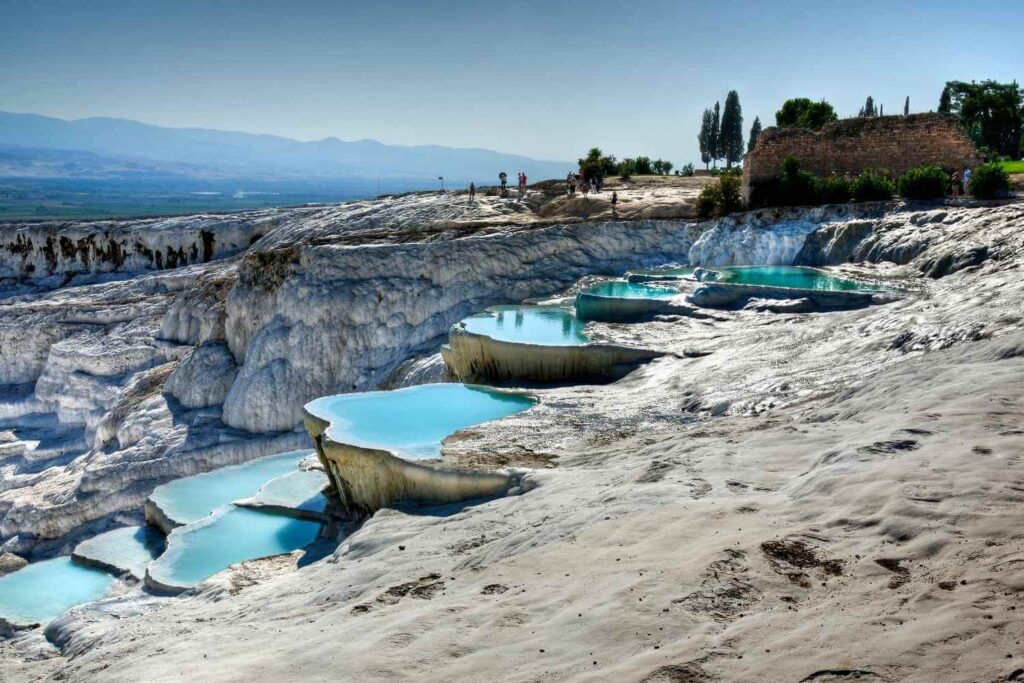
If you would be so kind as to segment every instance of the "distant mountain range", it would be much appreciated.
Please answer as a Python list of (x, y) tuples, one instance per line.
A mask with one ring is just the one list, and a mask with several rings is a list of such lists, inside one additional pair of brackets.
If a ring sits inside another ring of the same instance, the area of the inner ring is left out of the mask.
[(204, 129), (159, 127), (125, 119), (89, 118), (70, 121), (31, 114), (0, 112), (0, 178), (102, 180), (106, 181), (152, 179), (218, 181), (253, 181), (321, 184), (326, 181), (349, 181), (362, 186), (382, 178), (390, 186), (406, 181), (415, 186), (437, 181), (439, 175), (452, 183), (473, 181), (494, 185), (501, 170), (512, 176), (520, 170), (535, 180), (563, 177), (572, 163), (540, 160), (483, 149), (465, 149), (432, 145), (412, 146), (389, 145), (373, 140), (345, 141), (334, 138), (305, 142), (277, 136)]

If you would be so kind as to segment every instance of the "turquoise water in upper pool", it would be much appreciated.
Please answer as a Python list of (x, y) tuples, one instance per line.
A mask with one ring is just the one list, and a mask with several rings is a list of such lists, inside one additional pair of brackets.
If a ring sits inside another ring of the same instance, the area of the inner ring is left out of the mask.
[(206, 517), (214, 510), (235, 500), (254, 496), (260, 488), (270, 480), (296, 470), (299, 462), (313, 453), (312, 449), (277, 454), (260, 458), (238, 465), (224, 467), (210, 472), (182, 478), (156, 488), (150, 498), (172, 519), (182, 524), (187, 524)]
[(321, 524), (277, 514), (269, 514), (228, 505), (204, 520), (175, 530), (170, 536), (167, 551), (149, 566), (150, 577), (170, 586), (190, 587), (235, 563), (297, 550), (314, 542)]
[(884, 290), (884, 286), (874, 283), (857, 281), (836, 276), (824, 271), (811, 268), (792, 266), (756, 266), (752, 267), (727, 267), (710, 269), (722, 273), (723, 277), (717, 281), (730, 283), (831, 291)]
[(462, 322), (467, 331), (504, 341), (554, 346), (570, 346), (587, 344), (589, 340), (584, 333), (586, 323), (576, 318), (572, 310), (556, 306), (497, 306), (489, 309), (484, 313), (465, 318)]
[(77, 564), (66, 556), (34, 563), (0, 578), (0, 616), (13, 623), (24, 625), (37, 623), (46, 624), (71, 607), (102, 598), (115, 583), (114, 577), (101, 570)]
[(669, 288), (618, 280), (603, 282), (586, 289), (585, 293), (601, 296), (623, 298), (660, 299), (667, 299), (680, 294), (677, 290)]
[(482, 387), (451, 383), (447, 384), (428, 384), (388, 391), (357, 393), (323, 397), (305, 405), (309, 412), (331, 422), (326, 434), (336, 442), (386, 450), (408, 459), (439, 458), (443, 439), (461, 429), (493, 420), (528, 409), (535, 404), (535, 400), (526, 396), (496, 391)]

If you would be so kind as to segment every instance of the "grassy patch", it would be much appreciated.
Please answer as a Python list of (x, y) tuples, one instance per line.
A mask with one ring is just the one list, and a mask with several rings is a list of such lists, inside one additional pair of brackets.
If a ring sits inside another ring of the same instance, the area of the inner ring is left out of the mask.
[(999, 163), (1007, 173), (1016, 174), (1024, 174), (1024, 161), (1005, 161)]

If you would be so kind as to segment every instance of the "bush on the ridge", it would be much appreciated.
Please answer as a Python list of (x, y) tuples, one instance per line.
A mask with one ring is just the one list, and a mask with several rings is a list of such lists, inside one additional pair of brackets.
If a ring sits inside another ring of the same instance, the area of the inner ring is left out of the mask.
[(696, 206), (698, 214), (701, 218), (718, 217), (724, 216), (742, 209), (741, 187), (742, 183), (740, 176), (729, 173), (722, 175), (715, 181), (704, 187), (697, 199)]
[(717, 180), (703, 187), (697, 198), (696, 203), (696, 207), (697, 213), (700, 218), (710, 218), (715, 212), (715, 207), (720, 203), (721, 195), (721, 190)]
[(1009, 177), (1001, 165), (994, 163), (989, 163), (978, 167), (973, 172), (968, 187), (970, 194), (979, 199), (990, 199), (1007, 196), (1010, 188)]
[(782, 175), (778, 183), (777, 196), (772, 203), (779, 205), (793, 206), (798, 205), (812, 205), (818, 203), (817, 180), (813, 174), (802, 169), (799, 159), (793, 156), (788, 156), (782, 164)]
[(694, 166), (691, 162), (684, 165), (680, 171), (677, 171), (677, 174), (687, 177), (690, 177), (694, 175)]
[(910, 169), (898, 179), (898, 188), (900, 196), (913, 199), (931, 199), (945, 196), (947, 188), (951, 185), (949, 175), (940, 167), (933, 165)]
[(882, 170), (865, 170), (860, 176), (853, 181), (851, 188), (854, 201), (858, 202), (890, 200), (897, 189)]
[(852, 196), (851, 181), (844, 177), (836, 177), (817, 178), (816, 185), (816, 190), (818, 202), (825, 204), (839, 204), (849, 202)]

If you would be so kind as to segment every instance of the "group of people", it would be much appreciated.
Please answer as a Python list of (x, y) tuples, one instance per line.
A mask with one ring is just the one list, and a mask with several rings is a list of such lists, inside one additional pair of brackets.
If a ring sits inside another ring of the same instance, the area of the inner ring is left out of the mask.
[(597, 175), (587, 179), (582, 172), (574, 174), (572, 173), (567, 174), (567, 193), (571, 198), (578, 191), (586, 198), (591, 191), (596, 194), (601, 192), (603, 185), (603, 177)]
[[(499, 195), (502, 197), (508, 197), (509, 193), (508, 184), (508, 174), (503, 171), (498, 174), (499, 182)], [(528, 179), (526, 173), (520, 172), (517, 175), (518, 197), (522, 198), (525, 194)], [(474, 202), (476, 193), (476, 187), (474, 182), (471, 182), (468, 189), (469, 200)]]
[(969, 192), (970, 181), (972, 176), (972, 171), (969, 167), (965, 167), (962, 171), (954, 171), (951, 177), (951, 194), (955, 197), (965, 195)]

